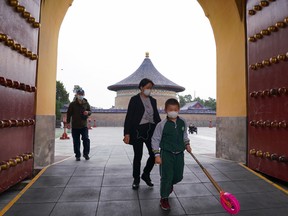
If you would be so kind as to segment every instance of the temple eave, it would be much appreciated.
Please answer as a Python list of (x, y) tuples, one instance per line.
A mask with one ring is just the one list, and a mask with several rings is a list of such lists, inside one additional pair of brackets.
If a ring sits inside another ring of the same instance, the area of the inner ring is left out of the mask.
[[(185, 88), (180, 86), (161, 85), (156, 85), (152, 88), (157, 89), (161, 89), (170, 91), (181, 92), (185, 90)], [(108, 89), (114, 91), (129, 89), (138, 89), (138, 85), (124, 85), (126, 86), (120, 85), (111, 85), (113, 86), (108, 86)]]

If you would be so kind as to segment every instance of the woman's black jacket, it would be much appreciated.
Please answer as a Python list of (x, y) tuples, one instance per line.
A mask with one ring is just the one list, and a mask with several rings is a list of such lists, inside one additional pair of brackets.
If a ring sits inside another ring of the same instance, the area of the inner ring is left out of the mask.
[[(140, 123), (145, 110), (143, 103), (140, 97), (140, 93), (131, 98), (129, 103), (127, 112), (124, 125), (124, 135), (129, 134), (130, 136), (130, 142), (128, 143), (132, 144), (135, 141), (136, 137), (136, 130)], [(157, 109), (157, 101), (153, 97), (149, 96), (153, 110), (154, 114), (153, 113), (153, 118), (155, 125), (159, 122), (161, 121), (158, 110)]]

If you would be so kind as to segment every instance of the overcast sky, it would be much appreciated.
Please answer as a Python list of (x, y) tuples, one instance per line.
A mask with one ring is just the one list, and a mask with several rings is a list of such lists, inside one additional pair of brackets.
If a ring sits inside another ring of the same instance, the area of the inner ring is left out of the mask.
[(145, 52), (149, 52), (151, 60), (159, 72), (174, 82), (187, 89), (179, 95), (192, 94), (205, 99), (209, 97), (216, 98), (216, 48), (212, 28), (201, 7), (196, 0), (78, 0), (74, 0), (65, 17), (60, 30), (58, 56), (57, 79), (63, 82), (72, 99), (74, 85), (80, 85), (85, 91), (86, 97), (92, 106), (104, 108), (110, 108), (114, 103), (116, 92), (110, 91), (106, 87), (127, 77), (137, 69), (145, 58)]

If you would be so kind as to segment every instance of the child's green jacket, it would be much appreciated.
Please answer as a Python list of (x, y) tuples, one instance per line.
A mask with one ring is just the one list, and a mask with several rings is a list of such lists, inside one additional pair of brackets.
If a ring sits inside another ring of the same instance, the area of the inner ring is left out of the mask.
[(160, 154), (160, 149), (163, 151), (168, 151), (176, 154), (184, 151), (186, 146), (190, 141), (188, 137), (187, 130), (186, 121), (180, 117), (178, 115), (176, 122), (171, 121), (167, 118), (158, 123), (155, 129), (154, 133), (152, 137), (152, 147), (153, 151), (155, 154), (155, 156)]

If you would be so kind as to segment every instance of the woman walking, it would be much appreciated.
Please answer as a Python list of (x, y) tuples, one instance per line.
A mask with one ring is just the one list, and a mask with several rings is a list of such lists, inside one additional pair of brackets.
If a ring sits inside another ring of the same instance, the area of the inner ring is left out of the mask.
[(140, 81), (139, 86), (138, 86), (141, 92), (131, 98), (129, 103), (124, 125), (124, 143), (133, 145), (134, 154), (133, 165), (133, 176), (134, 180), (132, 186), (133, 189), (135, 190), (139, 188), (140, 181), (141, 167), (141, 161), (143, 153), (143, 143), (145, 143), (149, 153), (149, 157), (144, 168), (142, 173), (141, 178), (150, 187), (154, 186), (150, 178), (150, 173), (153, 168), (155, 159), (151, 144), (151, 138), (157, 123), (161, 121), (157, 107), (157, 100), (150, 96), (152, 88), (155, 84), (149, 79), (145, 78)]

